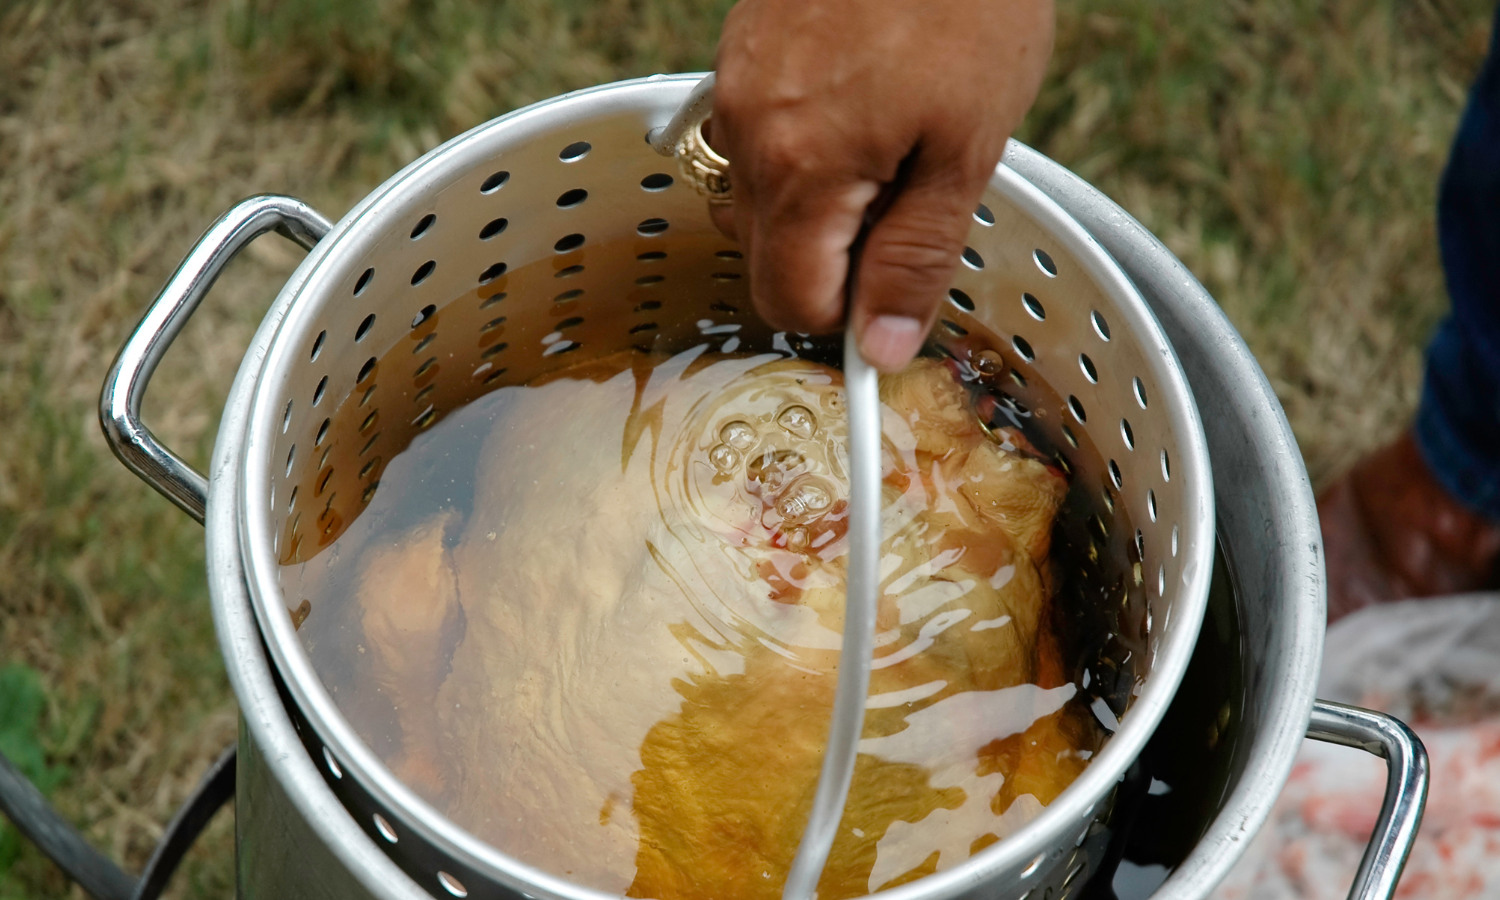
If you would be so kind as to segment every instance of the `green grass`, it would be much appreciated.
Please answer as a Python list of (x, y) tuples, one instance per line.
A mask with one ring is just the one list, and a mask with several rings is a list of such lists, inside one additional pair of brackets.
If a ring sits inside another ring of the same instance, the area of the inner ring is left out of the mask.
[[(58, 806), (104, 851), (138, 869), (176, 806), (237, 727), (208, 614), (200, 529), (116, 464), (100, 438), (93, 412), (100, 381), (123, 336), (196, 236), (237, 198), (264, 190), (294, 193), (335, 218), (401, 165), (450, 136), (511, 108), (576, 88), (636, 75), (707, 68), (726, 0), (517, 0), (500, 3), (417, 0), (0, 0), (0, 301), (0, 665), (31, 687), (7, 690), (37, 707), (22, 751), (0, 726), (0, 745), (36, 760)], [(1255, 3), (1063, 0), (1054, 70), (1021, 136), (1099, 185), (1157, 232), (1206, 284), (1250, 342), (1284, 402), (1314, 477), (1321, 482), (1404, 424), (1416, 400), (1422, 343), (1446, 304), (1433, 234), (1432, 196), (1467, 84), (1481, 61), (1493, 0), (1289, 0)], [(299, 259), (287, 244), (263, 240), (231, 267), (164, 362), (145, 409), (155, 431), (201, 466), (206, 462), (224, 393), (261, 312)], [(175, 897), (232, 895), (232, 820), (220, 817), (172, 887)], [(34, 849), (22, 846), (8, 869), (0, 860), (0, 897), (81, 897)]]

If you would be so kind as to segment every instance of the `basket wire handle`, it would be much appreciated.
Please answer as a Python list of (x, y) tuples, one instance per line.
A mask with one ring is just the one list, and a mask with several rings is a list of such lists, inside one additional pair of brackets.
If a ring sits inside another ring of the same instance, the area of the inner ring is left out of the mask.
[[(881, 537), (881, 420), (877, 372), (860, 357), (852, 324), (846, 328), (843, 362), (849, 424), (848, 439), (850, 486), (845, 618), (831, 726), (809, 818), (783, 888), (782, 900), (808, 900), (813, 897), (840, 825), (853, 775), (863, 728), (873, 651), (879, 586), (878, 562)], [(714, 77), (712, 72), (696, 85), (669, 125), (648, 135), (652, 146), (660, 154), (677, 158), (684, 177), (712, 204), (729, 203), (732, 198), (727, 160), (710, 149), (702, 136), (702, 124), (710, 117)], [(846, 310), (851, 310), (860, 250), (878, 211), (871, 209), (849, 252), (849, 267), (844, 289)]]

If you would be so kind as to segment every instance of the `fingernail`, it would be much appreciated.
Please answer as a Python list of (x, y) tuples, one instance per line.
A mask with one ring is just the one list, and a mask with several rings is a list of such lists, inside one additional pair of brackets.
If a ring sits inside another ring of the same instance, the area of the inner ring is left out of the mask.
[(860, 337), (860, 353), (869, 364), (884, 372), (897, 372), (914, 358), (921, 346), (924, 336), (922, 323), (910, 317), (891, 315), (879, 315), (868, 321)]

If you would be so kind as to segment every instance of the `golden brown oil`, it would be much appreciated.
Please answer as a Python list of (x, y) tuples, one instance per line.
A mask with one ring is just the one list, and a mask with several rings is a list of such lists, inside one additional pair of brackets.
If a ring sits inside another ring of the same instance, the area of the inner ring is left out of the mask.
[[(340, 525), (323, 550), (284, 569), (287, 598), (312, 603), (299, 632), (320, 675), (362, 737), (401, 778), (462, 826), (523, 861), (605, 891), (657, 898), (777, 896), (807, 817), (831, 709), (842, 620), (844, 438), (840, 373), (811, 360), (713, 352), (702, 346), (670, 356), (630, 352), (489, 393), (452, 411), (384, 464), (362, 514)], [(1092, 493), (1063, 484), (1062, 516), (1019, 538), (963, 515), (964, 484), (941, 446), (922, 451), (926, 425), (888, 397), (884, 593), (866, 729), (854, 785), (819, 895), (856, 896), (953, 866), (1020, 827), (1073, 780), (1102, 742), (1099, 701), (1121, 715), (1135, 679), (1122, 577), (1099, 566)], [(949, 352), (954, 362), (927, 370), (963, 386), (965, 413), (986, 446), (964, 449), (1023, 467), (1044, 486), (1068, 465), (997, 384), (1003, 368)]]

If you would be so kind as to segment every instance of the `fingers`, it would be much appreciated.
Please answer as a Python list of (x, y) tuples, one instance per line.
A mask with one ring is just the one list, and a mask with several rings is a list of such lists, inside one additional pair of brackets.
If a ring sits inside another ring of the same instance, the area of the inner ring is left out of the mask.
[(910, 178), (869, 233), (861, 258), (851, 319), (864, 360), (881, 371), (894, 372), (903, 368), (919, 352), (953, 277), (988, 170), (980, 166), (939, 163), (918, 157)]
[(811, 333), (836, 330), (844, 320), (844, 283), (848, 272), (849, 250), (860, 230), (864, 211), (880, 189), (875, 181), (838, 182), (813, 176), (776, 180), (773, 196), (763, 196), (749, 217), (750, 237), (750, 270), (752, 299), (759, 314), (775, 327)]

